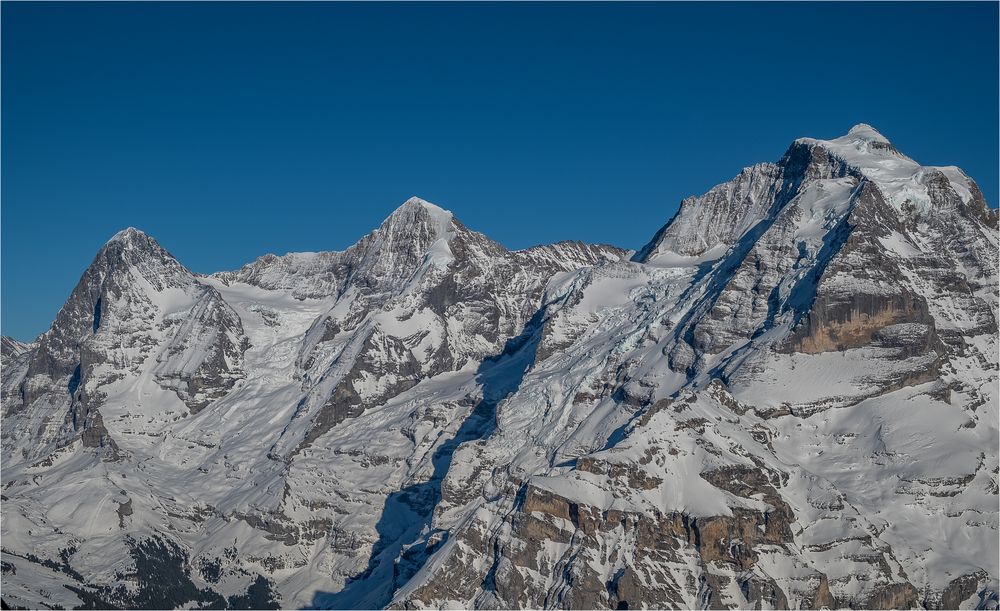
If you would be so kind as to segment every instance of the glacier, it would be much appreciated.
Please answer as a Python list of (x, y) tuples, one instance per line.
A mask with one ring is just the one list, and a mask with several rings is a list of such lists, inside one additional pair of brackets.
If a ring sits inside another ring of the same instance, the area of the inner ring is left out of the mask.
[(463, 225), (452, 213), (416, 197), (406, 201), (372, 232), (344, 251), (263, 256), (239, 269), (207, 275), (192, 273), (151, 237), (132, 227), (113, 236), (88, 267), (49, 329), (30, 344), (2, 338), (2, 600), (7, 607), (166, 608), (998, 608), (998, 451), (998, 222), (974, 181), (958, 168), (921, 166), (864, 123), (836, 140), (798, 139), (777, 162), (754, 165), (702, 195), (685, 199), (674, 216), (638, 251), (571, 241), (514, 251)]

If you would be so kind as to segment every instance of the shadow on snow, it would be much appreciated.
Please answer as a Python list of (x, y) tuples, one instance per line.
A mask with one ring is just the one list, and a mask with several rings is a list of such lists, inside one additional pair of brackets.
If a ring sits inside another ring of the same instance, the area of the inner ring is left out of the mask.
[(387, 497), (376, 528), (379, 538), (374, 545), (366, 569), (348, 580), (343, 589), (337, 593), (318, 592), (314, 595), (311, 607), (330, 609), (367, 609), (382, 608), (389, 604), (395, 592), (420, 570), (428, 559), (447, 539), (448, 532), (430, 528), (434, 511), (441, 499), (443, 482), (451, 467), (453, 454), (461, 444), (487, 438), (496, 429), (496, 406), (518, 389), (525, 375), (534, 363), (545, 311), (545, 306), (536, 312), (520, 336), (508, 340), (501, 354), (485, 358), (477, 371), (477, 382), (482, 386), (483, 398), (476, 403), (455, 434), (436, 449), (432, 457), (433, 471), (429, 480), (407, 486)]

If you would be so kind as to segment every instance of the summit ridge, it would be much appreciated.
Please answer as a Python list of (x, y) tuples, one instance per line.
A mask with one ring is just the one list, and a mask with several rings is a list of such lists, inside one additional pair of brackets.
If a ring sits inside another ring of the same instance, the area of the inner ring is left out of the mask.
[(1000, 600), (997, 483), (1000, 399), (997, 353), (1000, 288), (998, 218), (972, 179), (956, 167), (921, 166), (869, 125), (859, 124), (838, 139), (796, 139), (778, 161), (753, 165), (701, 195), (687, 198), (639, 252), (571, 241), (514, 251), (465, 226), (454, 214), (417, 197), (409, 199), (346, 250), (263, 256), (238, 269), (205, 276), (192, 273), (147, 235), (128, 227), (101, 248), (48, 330), (30, 344), (3, 339), (3, 603), (19, 607), (612, 608), (995, 608)]

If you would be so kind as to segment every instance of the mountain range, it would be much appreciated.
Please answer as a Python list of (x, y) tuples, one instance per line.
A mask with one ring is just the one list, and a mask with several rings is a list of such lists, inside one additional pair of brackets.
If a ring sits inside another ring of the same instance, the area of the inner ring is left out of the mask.
[(689, 198), (640, 251), (570, 241), (513, 251), (462, 224), (452, 213), (418, 198), (409, 199), (372, 232), (344, 251), (266, 255), (239, 269), (207, 275), (193, 273), (148, 235), (131, 227), (116, 234), (98, 252), (47, 331), (29, 344), (2, 338), (2, 599), (5, 608), (825, 608), (999, 608), (998, 467), (999, 220), (972, 179), (958, 168), (921, 166), (866, 124), (835, 140), (798, 139), (777, 162), (754, 165), (702, 195)]

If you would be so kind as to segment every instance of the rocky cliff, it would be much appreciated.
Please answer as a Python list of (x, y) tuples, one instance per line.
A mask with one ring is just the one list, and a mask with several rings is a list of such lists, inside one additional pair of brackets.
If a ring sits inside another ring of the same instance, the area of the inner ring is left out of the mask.
[(346, 251), (263, 256), (239, 270), (203, 276), (188, 271), (151, 238), (131, 228), (115, 236), (97, 255), (48, 331), (32, 344), (3, 343), (3, 601), (18, 606), (427, 608), (432, 607), (521, 608), (996, 608), (998, 584), (998, 219), (972, 180), (957, 168), (920, 166), (868, 125), (833, 140), (799, 139), (778, 162), (757, 165), (701, 196), (685, 199), (675, 216), (638, 252), (571, 241), (514, 252), (464, 226), (451, 213), (414, 197)]

